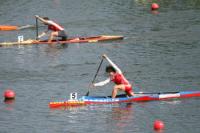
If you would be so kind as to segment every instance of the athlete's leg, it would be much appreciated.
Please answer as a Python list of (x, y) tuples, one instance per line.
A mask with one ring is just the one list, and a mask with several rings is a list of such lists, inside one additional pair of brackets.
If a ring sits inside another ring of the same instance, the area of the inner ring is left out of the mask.
[(59, 36), (58, 35), (58, 32), (51, 32), (48, 42), (51, 42), (54, 38), (55, 37)]
[(113, 88), (112, 94), (112, 98), (115, 98), (117, 94), (117, 93), (119, 90), (124, 91), (125, 91), (125, 85), (121, 84), (122, 85), (115, 85)]
[(125, 85), (125, 91), (128, 96), (134, 96), (134, 91), (133, 93), (132, 86), (130, 85)]
[(67, 35), (65, 31), (59, 31), (58, 33), (58, 37), (61, 37), (61, 41), (66, 41), (67, 39)]

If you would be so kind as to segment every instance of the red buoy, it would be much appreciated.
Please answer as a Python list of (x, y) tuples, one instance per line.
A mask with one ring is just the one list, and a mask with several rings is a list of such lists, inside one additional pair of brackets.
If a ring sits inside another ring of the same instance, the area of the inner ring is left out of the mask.
[(151, 8), (152, 10), (156, 10), (159, 9), (159, 5), (156, 3), (152, 3)]
[(155, 120), (154, 123), (154, 130), (163, 130), (165, 126), (163, 122), (164, 121), (159, 120)]
[(4, 98), (7, 99), (14, 99), (15, 97), (15, 92), (13, 90), (9, 89), (7, 89), (4, 93)]

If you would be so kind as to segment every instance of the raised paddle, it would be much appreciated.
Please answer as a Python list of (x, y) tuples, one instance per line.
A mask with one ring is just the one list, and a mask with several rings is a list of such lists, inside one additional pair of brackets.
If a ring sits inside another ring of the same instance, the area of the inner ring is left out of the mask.
[(38, 18), (36, 18), (36, 40), (38, 40)]
[[(103, 59), (105, 58), (102, 58), (97, 70), (95, 75), (92, 81), (92, 85), (93, 84), (96, 78), (101, 66), (103, 62)], [(88, 91), (86, 94), (86, 96), (89, 96), (90, 87), (89, 86)]]

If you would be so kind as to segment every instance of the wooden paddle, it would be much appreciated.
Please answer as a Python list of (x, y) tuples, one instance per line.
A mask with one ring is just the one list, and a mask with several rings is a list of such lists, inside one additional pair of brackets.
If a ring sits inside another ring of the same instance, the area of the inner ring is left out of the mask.
[(170, 94), (173, 93), (171, 94), (178, 93), (180, 92), (134, 92), (134, 94)]
[[(92, 85), (93, 84), (97, 76), (101, 66), (103, 62), (103, 59), (105, 58), (102, 58), (97, 70), (95, 75), (92, 81)], [(89, 96), (90, 87), (89, 86), (88, 91), (85, 96)]]

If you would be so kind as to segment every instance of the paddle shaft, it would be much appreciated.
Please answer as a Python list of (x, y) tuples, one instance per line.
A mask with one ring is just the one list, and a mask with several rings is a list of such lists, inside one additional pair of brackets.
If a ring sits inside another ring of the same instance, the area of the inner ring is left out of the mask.
[(136, 92), (133, 94), (163, 94), (176, 93), (180, 93), (178, 92)]
[(38, 40), (38, 18), (36, 18), (36, 40)]
[(103, 58), (102, 57), (100, 64), (94, 77), (92, 81), (93, 84), (95, 80), (99, 71), (101, 66), (103, 62)]
[[(102, 58), (97, 70), (95, 75), (92, 81), (93, 84), (97, 76), (101, 66), (103, 62), (103, 59), (105, 58)], [(88, 93), (87, 91), (86, 96), (90, 95), (89, 94), (90, 89), (88, 89)]]

